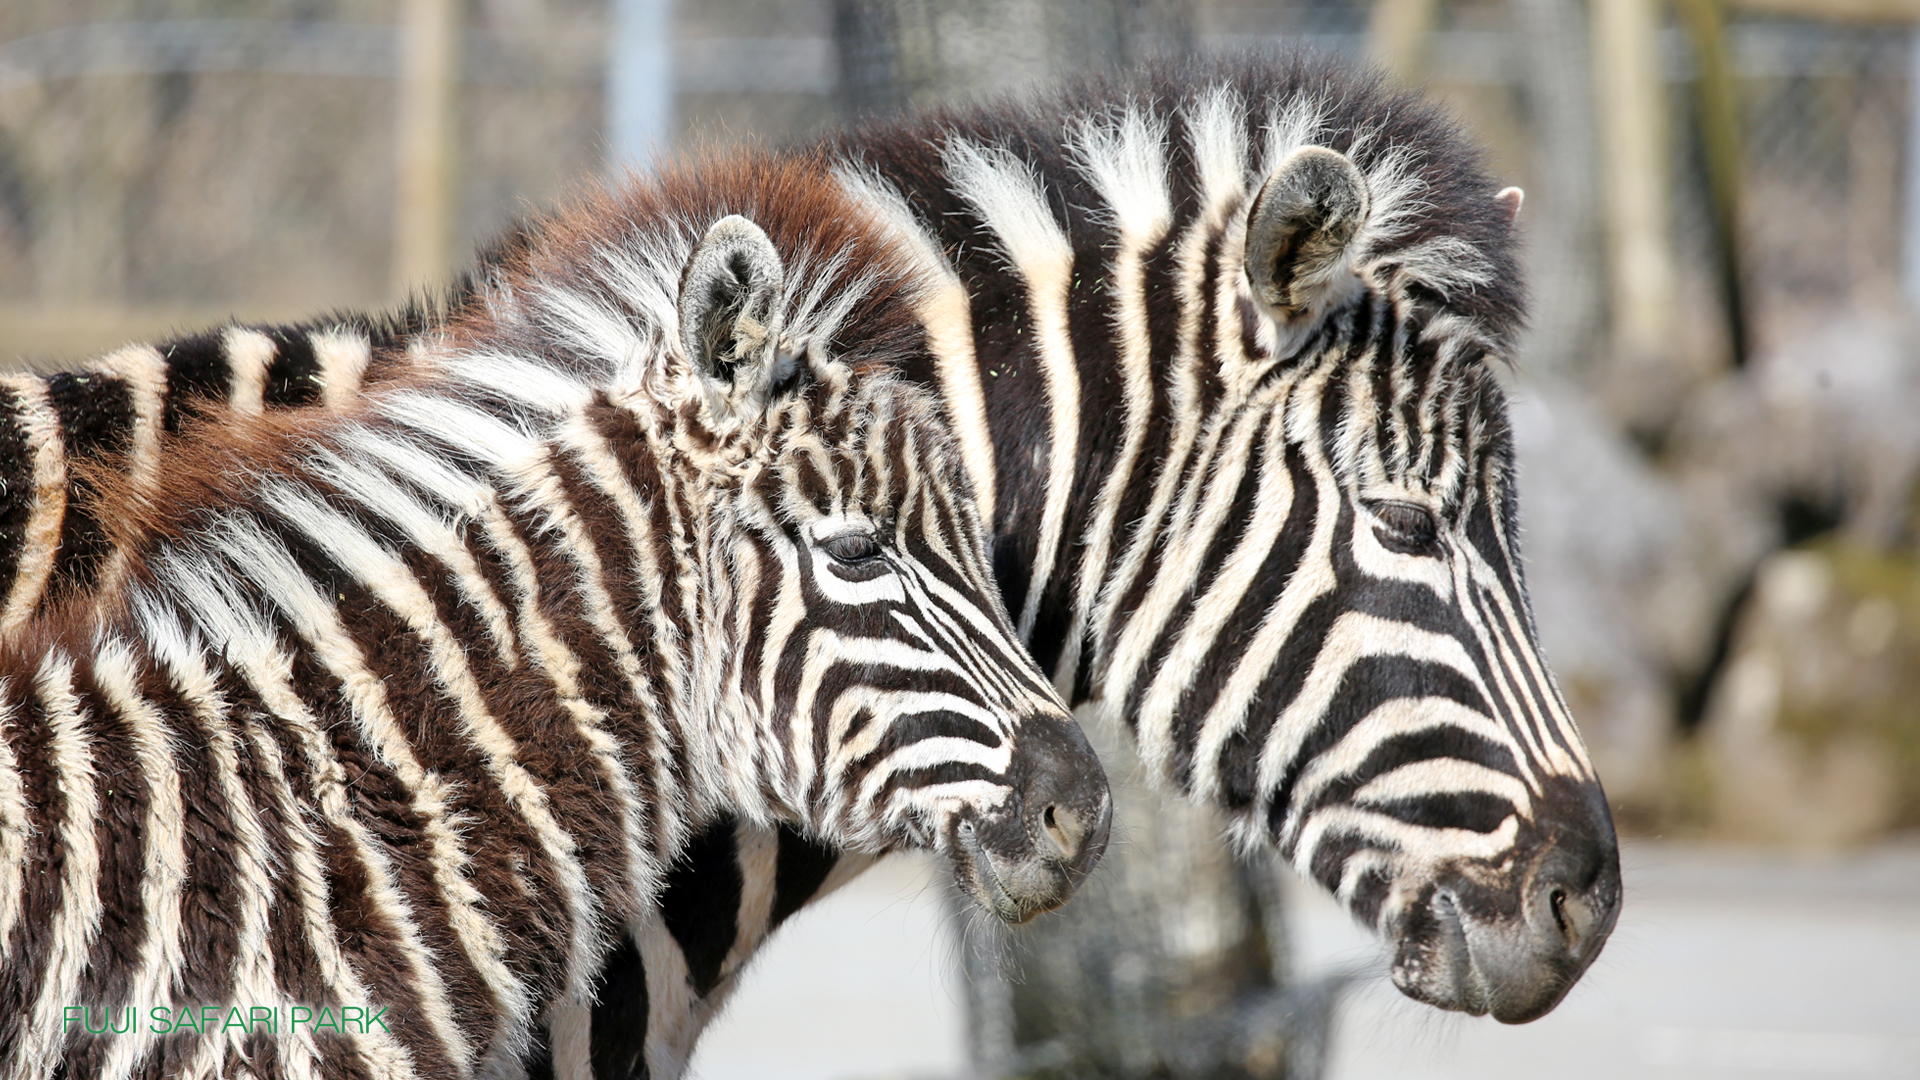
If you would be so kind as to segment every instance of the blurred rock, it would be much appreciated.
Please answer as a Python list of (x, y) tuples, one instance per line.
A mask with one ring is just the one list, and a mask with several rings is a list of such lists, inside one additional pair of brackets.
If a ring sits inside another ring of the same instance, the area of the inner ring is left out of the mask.
[(1815, 846), (1857, 842), (1894, 828), (1920, 825), (1920, 559), (1877, 553), (1854, 542), (1834, 542), (1816, 548), (1779, 553), (1765, 560), (1736, 629), (1727, 665), (1710, 701), (1702, 738), (1712, 786), (1712, 824), (1715, 831), (1749, 838)]
[[(1775, 533), (1806, 527), (1778, 519), (1796, 512), (1825, 518), (1856, 541), (1884, 549), (1908, 539), (1909, 500), (1920, 470), (1920, 349), (1912, 321), (1897, 313), (1841, 310), (1802, 323), (1778, 335), (1778, 344), (1759, 353), (1748, 370), (1721, 380), (1697, 393), (1674, 431), (1668, 457), (1688, 496), (1710, 496), (1749, 515), (1774, 516)], [(1749, 546), (1755, 537), (1732, 542), (1735, 548)]]
[[(1918, 550), (1912, 502), (1920, 465), (1920, 343), (1903, 315), (1852, 311), (1803, 322), (1781, 333), (1748, 366), (1678, 393), (1663, 443), (1654, 449), (1631, 438), (1600, 391), (1539, 376), (1517, 387), (1513, 411), (1530, 585), (1542, 641), (1612, 794), (1649, 823), (1668, 821), (1696, 795), (1669, 749), (1675, 738), (1739, 691), (1729, 682), (1753, 678), (1734, 645), (1764, 603), (1756, 583), (1775, 552), (1834, 530), (1857, 552)], [(1865, 800), (1875, 785), (1854, 751), (1835, 744), (1827, 783)], [(1852, 834), (1892, 812), (1860, 806), (1834, 813), (1862, 824), (1824, 827), (1830, 835)]]

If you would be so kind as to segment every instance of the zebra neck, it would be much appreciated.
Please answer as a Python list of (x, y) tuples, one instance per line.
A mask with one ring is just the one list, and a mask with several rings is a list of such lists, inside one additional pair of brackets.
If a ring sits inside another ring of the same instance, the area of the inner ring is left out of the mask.
[[(1230, 505), (1249, 502), (1249, 493), (1220, 483), (1220, 459), (1246, 450), (1256, 421), (1287, 396), (1286, 381), (1271, 353), (1271, 325), (1242, 315), (1237, 304), (1240, 265), (1216, 253), (1223, 223), (1202, 221), (1184, 231), (1182, 245), (1209, 255), (1145, 262), (1145, 241), (1087, 221), (1066, 239), (1078, 254), (1066, 282), (1060, 333), (1009, 333), (983, 324), (974, 339), (985, 414), (993, 418), (995, 482), (995, 572), (1011, 613), (1036, 660), (1075, 704), (1101, 698), (1121, 623), (1165, 581), (1204, 570), (1192, 562), (1211, 548)], [(1010, 289), (1003, 270), (971, 275), (976, 307), (992, 313), (1015, 303), (1043, 309), (1034, 292), (1043, 284), (1026, 278)], [(1223, 302), (1229, 317), (1212, 313)]]

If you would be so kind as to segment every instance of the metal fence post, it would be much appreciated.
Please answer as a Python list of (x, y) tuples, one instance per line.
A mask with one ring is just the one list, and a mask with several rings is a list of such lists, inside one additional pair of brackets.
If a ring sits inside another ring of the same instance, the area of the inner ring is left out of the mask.
[(612, 37), (607, 80), (607, 163), (609, 171), (649, 168), (663, 160), (671, 148), (674, 117), (673, 72), (673, 6), (671, 0), (614, 0)]
[(1908, 30), (1909, 51), (1908, 68), (1908, 118), (1902, 215), (1901, 281), (1903, 293), (1910, 307), (1920, 311), (1920, 25)]

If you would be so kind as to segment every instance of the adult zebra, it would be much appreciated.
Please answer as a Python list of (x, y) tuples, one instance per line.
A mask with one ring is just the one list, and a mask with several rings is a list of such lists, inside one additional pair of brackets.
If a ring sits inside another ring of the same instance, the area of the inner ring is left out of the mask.
[(1069, 698), (1126, 724), (1156, 781), (1226, 812), (1240, 843), (1266, 841), (1394, 944), (1393, 981), (1414, 999), (1519, 1023), (1551, 1010), (1598, 953), (1616, 920), (1621, 897), (1617, 845), (1605, 795), (1537, 643), (1523, 581), (1506, 402), (1495, 369), (1510, 355), (1524, 309), (1512, 241), (1520, 194), (1490, 181), (1471, 146), (1433, 106), (1310, 54), (1169, 65), (991, 112), (956, 112), (847, 136), (831, 145), (843, 183), (888, 217), (947, 289), (921, 301), (933, 355), (906, 373), (938, 387), (996, 533), (996, 571), (1023, 638)]
[[(1494, 369), (1510, 356), (1524, 307), (1512, 242), (1520, 193), (1491, 183), (1471, 145), (1436, 108), (1320, 55), (1293, 53), (1159, 65), (1137, 76), (1088, 82), (1014, 106), (948, 112), (842, 135), (822, 147), (844, 186), (885, 217), (940, 287), (918, 298), (930, 350), (902, 371), (938, 391), (995, 532), (995, 570), (1022, 636), (1065, 694), (1128, 726), (1157, 781), (1228, 812), (1239, 843), (1266, 841), (1394, 944), (1393, 981), (1414, 999), (1519, 1023), (1550, 1011), (1602, 949), (1621, 904), (1617, 843), (1604, 793), (1536, 641), (1523, 581), (1505, 400)], [(818, 854), (774, 865), (771, 837), (715, 834), (710, 862), (743, 897), (803, 890), (825, 864)], [(704, 1020), (775, 920), (742, 921), (718, 949), (698, 934), (684, 938), (723, 958), (696, 1013)], [(687, 998), (680, 966), (658, 974), (633, 952), (606, 977), (640, 1003), (639, 987)], [(594, 1047), (611, 1049), (648, 1014), (612, 998), (595, 1007)]]
[(984, 530), (935, 402), (891, 373), (922, 340), (908, 306), (918, 271), (839, 189), (792, 164), (740, 156), (578, 208), (545, 226), (550, 248), (499, 267), (485, 307), (415, 340), (415, 373), (338, 414), (261, 418), (181, 446), (163, 492), (146, 477), (102, 481), (97, 522), (138, 521), (121, 586), (109, 601), (30, 624), (0, 654), (0, 1075), (463, 1077), (521, 1072), (534, 1020), (556, 1002), (587, 1002), (609, 940), (647, 914), (694, 824), (720, 814), (791, 823), (849, 850), (930, 849), (948, 854), (961, 885), (997, 916), (1018, 922), (1064, 902), (1104, 849), (1110, 806), (1098, 761), (1044, 678), (1019, 647), (992, 585)]
[[(1230, 810), (1244, 842), (1264, 835), (1396, 944), (1395, 981), (1420, 1000), (1519, 1021), (1549, 1010), (1601, 948), (1620, 903), (1617, 857), (1605, 801), (1533, 638), (1516, 548), (1506, 409), (1492, 369), (1507, 355), (1521, 314), (1508, 193), (1496, 192), (1465, 143), (1433, 109), (1319, 58), (1292, 55), (1158, 69), (1136, 79), (1086, 85), (1015, 109), (954, 113), (850, 135), (823, 148), (845, 186), (883, 214), (937, 285), (917, 299), (930, 354), (904, 370), (939, 393), (994, 522), (996, 572), (1033, 651), (1075, 697), (1130, 725), (1163, 782)], [(799, 838), (716, 821), (660, 898), (665, 913), (614, 958), (592, 1028), (593, 1059), (603, 1079), (645, 1065), (670, 1076), (763, 937), (804, 898), (859, 868)], [(563, 1057), (584, 1042), (576, 1015), (556, 1037)], [(274, 371), (307, 370), (298, 343)]]

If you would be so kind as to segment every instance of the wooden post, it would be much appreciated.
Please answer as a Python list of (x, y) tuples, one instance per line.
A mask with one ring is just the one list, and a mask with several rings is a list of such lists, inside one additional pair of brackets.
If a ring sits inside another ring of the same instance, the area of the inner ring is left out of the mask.
[(459, 79), (463, 0), (405, 0), (400, 38), (400, 66), (397, 109), (397, 152), (393, 289), (402, 297), (417, 290), (437, 288), (448, 277), (452, 255), (456, 193), (454, 185), (457, 138), (457, 89)]
[(1724, 17), (1720, 0), (1677, 0), (1677, 10), (1685, 22), (1692, 41), (1696, 67), (1695, 95), (1715, 227), (1719, 270), (1733, 365), (1744, 366), (1750, 348), (1741, 269), (1741, 179), (1743, 171), (1738, 104), (1725, 42)]
[(1370, 15), (1367, 36), (1367, 50), (1372, 59), (1407, 85), (1418, 85), (1426, 76), (1428, 48), (1437, 15), (1438, 0), (1375, 0)]
[(1591, 11), (1605, 225), (1605, 244), (1613, 340), (1616, 353), (1626, 357), (1656, 356), (1671, 352), (1676, 275), (1671, 245), (1669, 195), (1663, 119), (1666, 103), (1659, 47), (1655, 0), (1592, 0)]

